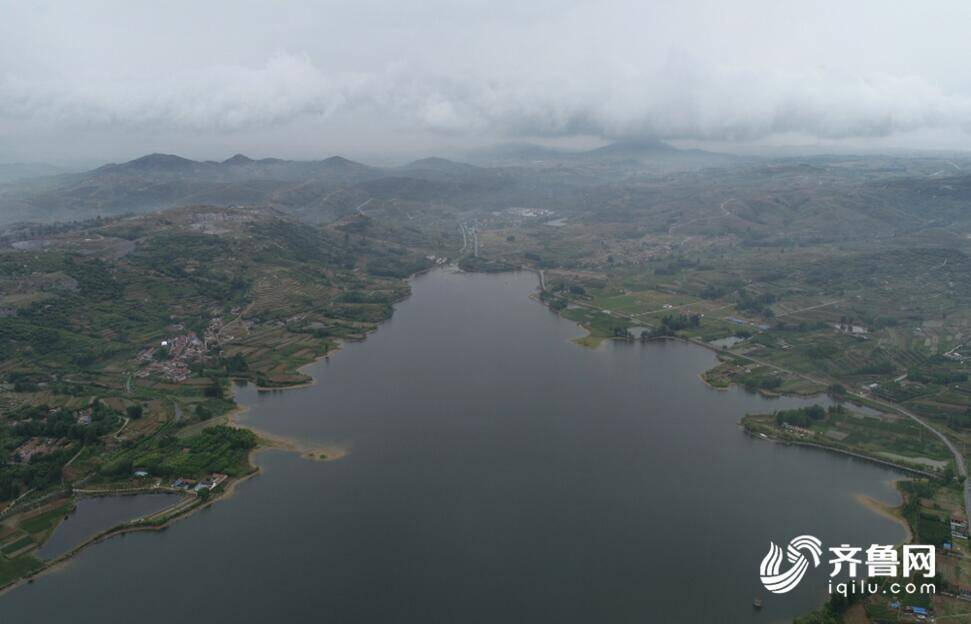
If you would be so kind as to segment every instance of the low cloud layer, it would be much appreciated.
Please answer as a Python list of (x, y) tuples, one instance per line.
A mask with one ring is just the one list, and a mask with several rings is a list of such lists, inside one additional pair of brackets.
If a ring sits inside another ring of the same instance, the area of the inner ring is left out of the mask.
[(837, 11), (821, 5), (795, 14), (764, 2), (744, 2), (728, 14), (720, 3), (697, 2), (675, 8), (607, 3), (541, 4), (508, 12), (493, 3), (426, 4), (420, 10), (389, 3), (288, 5), (278, 11), (236, 3), (211, 3), (202, 11), (190, 4), (138, 9), (110, 1), (82, 14), (70, 3), (28, 7), (0, 2), (8, 18), (0, 28), (0, 127), (12, 151), (33, 154), (58, 135), (172, 138), (173, 152), (185, 137), (219, 139), (256, 133), (272, 146), (275, 129), (281, 146), (304, 126), (323, 140), (353, 141), (355, 125), (379, 127), (391, 134), (470, 140), (585, 136), (612, 139), (640, 136), (717, 141), (752, 141), (789, 132), (832, 140), (890, 136), (922, 130), (948, 130), (965, 137), (971, 124), (971, 90), (960, 64), (971, 54), (971, 44), (954, 20), (969, 16), (960, 3), (939, 6), (955, 19), (927, 19), (927, 14), (895, 14), (883, 4)]

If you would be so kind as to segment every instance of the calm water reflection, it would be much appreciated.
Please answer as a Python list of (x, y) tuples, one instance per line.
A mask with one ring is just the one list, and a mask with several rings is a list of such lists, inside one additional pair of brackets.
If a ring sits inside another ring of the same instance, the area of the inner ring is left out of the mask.
[(259, 456), (265, 473), (241, 486), (234, 497), (159, 533), (130, 535), (89, 549), (63, 570), (0, 598), (0, 621), (47, 622), (71, 613), (71, 622), (166, 622), (187, 618), (215, 622), (455, 623), (572, 622), (782, 622), (821, 603), (826, 572), (819, 570), (790, 595), (767, 598), (763, 612), (753, 613), (751, 599), (759, 590), (757, 567), (771, 540), (786, 542), (794, 535), (812, 533), (827, 543), (892, 543), (904, 537), (901, 528), (854, 502), (859, 492), (896, 503), (888, 470), (821, 452), (780, 447), (743, 436), (736, 423), (745, 412), (805, 404), (793, 399), (771, 401), (736, 390), (718, 392), (701, 383), (697, 375), (715, 362), (711, 352), (681, 344), (609, 344), (592, 351), (568, 342), (578, 329), (527, 298), (536, 285), (534, 275), (468, 275), (437, 271), (414, 280), (414, 294), (374, 336), (311, 368), (320, 383), (305, 389), (266, 394), (244, 387), (238, 398), (253, 407), (245, 419), (270, 432), (352, 448), (351, 454), (335, 462), (314, 462), (274, 450)]
[(142, 494), (138, 495), (86, 498), (79, 501), (76, 510), (56, 528), (52, 536), (39, 550), (38, 555), (44, 559), (51, 559), (64, 554), (91, 537), (118, 524), (160, 511), (177, 503), (181, 497), (173, 494)]

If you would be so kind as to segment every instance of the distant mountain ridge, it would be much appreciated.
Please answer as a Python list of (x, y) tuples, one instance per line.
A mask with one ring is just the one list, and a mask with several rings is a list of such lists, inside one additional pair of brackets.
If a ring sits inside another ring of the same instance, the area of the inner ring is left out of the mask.
[(223, 161), (222, 164), (234, 165), (251, 164), (255, 162), (254, 160), (240, 153), (238, 153), (233, 156)]
[(374, 167), (336, 155), (315, 161), (294, 161), (271, 158), (257, 160), (238, 153), (222, 161), (197, 161), (173, 154), (152, 153), (121, 163), (110, 163), (89, 171), (21, 182), (0, 189), (0, 222), (70, 220), (129, 213), (141, 213), (177, 206), (205, 203), (215, 205), (264, 205), (281, 209), (311, 220), (324, 220), (341, 216), (366, 198), (422, 202), (451, 199), (462, 193), (481, 194), (497, 188), (495, 171), (439, 158), (428, 158), (397, 167)]
[[(126, 169), (137, 170), (184, 171), (194, 168), (207, 168), (215, 170), (228, 166), (253, 166), (290, 165), (302, 168), (318, 167), (332, 169), (348, 169), (380, 171), (408, 170), (469, 171), (483, 168), (478, 165), (435, 156), (423, 158), (395, 167), (374, 167), (337, 155), (318, 160), (288, 160), (276, 158), (253, 159), (240, 152), (222, 161), (199, 161), (172, 154), (153, 153), (122, 163), (106, 164), (93, 171)], [(658, 139), (643, 138), (615, 142), (596, 148), (585, 150), (565, 150), (527, 143), (510, 143), (497, 145), (482, 152), (514, 158), (521, 156), (567, 161), (571, 160), (602, 157), (627, 157), (646, 154), (669, 156), (675, 154), (702, 154), (716, 156), (730, 156), (699, 150), (682, 150)]]
[(468, 157), (475, 162), (499, 166), (504, 163), (567, 164), (601, 164), (618, 165), (626, 161), (630, 164), (643, 163), (659, 165), (676, 164), (680, 168), (689, 167), (693, 164), (697, 166), (705, 166), (739, 160), (738, 156), (695, 149), (682, 149), (656, 138), (644, 137), (613, 142), (593, 149), (575, 149), (557, 148), (528, 143), (506, 143), (469, 152)]
[(650, 138), (643, 138), (615, 142), (601, 147), (586, 151), (581, 153), (585, 155), (624, 155), (648, 153), (669, 153), (681, 151), (669, 144), (658, 139)]
[(730, 158), (705, 152), (680, 150), (659, 140), (641, 139), (610, 144), (593, 150), (571, 152), (521, 144), (499, 148), (506, 156), (483, 166), (439, 157), (422, 158), (399, 166), (371, 166), (337, 155), (319, 160), (296, 161), (274, 158), (254, 159), (239, 152), (221, 161), (189, 159), (175, 154), (151, 153), (126, 162), (106, 164), (91, 171), (18, 181), (0, 188), (0, 218), (3, 222), (71, 220), (131, 213), (140, 213), (172, 207), (204, 203), (215, 205), (267, 205), (310, 220), (330, 220), (354, 210), (362, 201), (408, 202), (417, 209), (435, 202), (457, 203), (493, 210), (565, 199), (576, 189), (622, 178), (632, 172), (663, 173), (680, 169), (716, 165)]

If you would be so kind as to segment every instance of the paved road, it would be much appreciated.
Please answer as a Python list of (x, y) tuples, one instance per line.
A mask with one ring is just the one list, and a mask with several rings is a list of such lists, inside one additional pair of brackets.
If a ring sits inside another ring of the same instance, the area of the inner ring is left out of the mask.
[(364, 207), (369, 204), (372, 200), (372, 198), (369, 198), (369, 199), (365, 201), (356, 207), (355, 210), (362, 216), (366, 216), (366, 215), (363, 210)]
[(120, 428), (115, 432), (113, 437), (116, 439), (120, 439), (120, 436), (123, 431), (128, 425), (130, 421), (129, 417), (122, 416), (124, 422)]
[(821, 308), (830, 306), (845, 301), (845, 300), (837, 300), (815, 305), (808, 307), (796, 310), (789, 311), (785, 311), (777, 315), (777, 317), (783, 317), (789, 315), (796, 314)]
[(959, 476), (965, 479), (964, 486), (965, 511), (968, 518), (971, 519), (971, 481), (965, 478), (968, 477), (967, 469), (963, 455), (953, 442), (940, 431), (936, 429), (922, 418), (902, 407), (882, 401), (871, 398), (869, 400), (885, 406), (907, 416), (924, 427), (938, 437), (946, 446), (955, 458), (956, 470)]
[[(847, 390), (850, 396), (876, 403), (890, 411), (899, 413), (911, 419), (940, 439), (953, 455), (955, 461), (956, 471), (959, 476), (965, 479), (964, 488), (965, 510), (967, 517), (971, 519), (971, 482), (966, 477), (968, 476), (966, 464), (962, 453), (956, 446), (944, 433), (937, 429), (924, 419), (905, 408), (899, 405)], [(733, 356), (740, 357), (761, 365), (769, 367), (778, 371), (799, 377), (811, 382), (825, 386), (829, 385), (824, 381), (805, 374), (796, 372), (750, 356), (732, 353)], [(711, 346), (701, 342), (692, 340), (693, 343), (712, 348)]]
[[(668, 235), (673, 235), (676, 229), (683, 227), (687, 225), (701, 221), (707, 220), (711, 218), (707, 215), (703, 215), (696, 218), (680, 223), (672, 224), (668, 230)], [(731, 212), (727, 210), (727, 205), (735, 201), (733, 198), (725, 201), (720, 204), (719, 208), (723, 216), (728, 217), (735, 216)]]

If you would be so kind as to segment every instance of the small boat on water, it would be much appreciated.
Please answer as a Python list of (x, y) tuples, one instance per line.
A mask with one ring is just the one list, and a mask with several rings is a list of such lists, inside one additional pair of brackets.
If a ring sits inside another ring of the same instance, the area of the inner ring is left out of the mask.
[(761, 597), (757, 596), (756, 596), (753, 601), (753, 607), (756, 609), (761, 609), (763, 606), (763, 601)]

